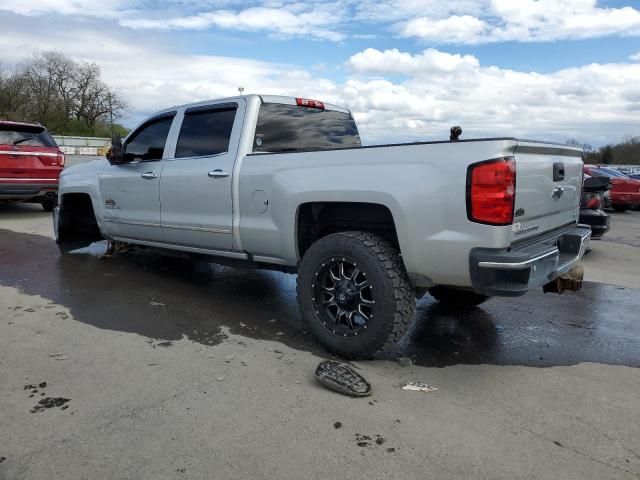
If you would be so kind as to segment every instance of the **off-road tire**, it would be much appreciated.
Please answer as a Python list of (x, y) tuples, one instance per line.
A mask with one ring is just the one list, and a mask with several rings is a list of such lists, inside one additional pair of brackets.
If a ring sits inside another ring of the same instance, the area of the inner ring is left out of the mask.
[[(357, 231), (350, 231), (328, 235), (315, 242), (306, 252), (298, 267), (297, 296), (303, 320), (310, 331), (327, 351), (349, 359), (367, 359), (401, 339), (415, 317), (415, 302), (414, 293), (399, 253), (389, 242), (374, 234)], [(375, 314), (367, 324), (367, 328), (355, 336), (344, 337), (333, 334), (323, 323), (316, 311), (314, 300), (314, 286), (317, 272), (321, 265), (332, 257), (348, 257), (356, 261), (359, 268), (366, 272), (367, 278), (371, 283), (375, 301)]]
[(467, 308), (474, 307), (481, 304), (492, 297), (483, 295), (470, 291), (457, 289), (444, 286), (436, 286), (429, 289), (429, 293), (444, 306), (451, 308)]

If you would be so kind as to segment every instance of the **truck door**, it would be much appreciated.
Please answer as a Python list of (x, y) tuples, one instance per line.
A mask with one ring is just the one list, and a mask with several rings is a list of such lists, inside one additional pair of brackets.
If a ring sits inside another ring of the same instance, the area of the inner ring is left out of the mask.
[(242, 99), (235, 102), (213, 103), (187, 108), (183, 113), (174, 155), (166, 160), (160, 185), (161, 221), (165, 241), (172, 244), (206, 249), (227, 251), (232, 249), (232, 173), (238, 149), (246, 101)]
[(171, 112), (154, 117), (135, 130), (126, 140), (124, 147), (124, 157), (127, 163), (116, 165), (108, 165), (100, 174), (100, 186), (104, 224), (106, 232), (113, 237), (144, 240), (159, 242), (163, 241), (160, 223), (160, 210), (159, 187), (164, 154), (168, 136), (175, 114)]

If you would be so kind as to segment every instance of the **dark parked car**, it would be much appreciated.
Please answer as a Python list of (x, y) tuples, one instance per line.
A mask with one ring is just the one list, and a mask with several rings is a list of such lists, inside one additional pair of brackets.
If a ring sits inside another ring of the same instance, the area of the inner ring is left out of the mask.
[(603, 211), (604, 205), (605, 195), (611, 187), (609, 177), (591, 177), (585, 173), (580, 209), (579, 223), (590, 225), (592, 230), (592, 238), (600, 238), (610, 229), (610, 217), (607, 213)]
[(25, 202), (40, 203), (46, 211), (52, 211), (57, 203), (57, 193), (60, 173), (64, 166), (65, 156), (44, 126), (36, 124), (30, 124), (0, 120), (0, 202), (11, 202), (20, 201)]

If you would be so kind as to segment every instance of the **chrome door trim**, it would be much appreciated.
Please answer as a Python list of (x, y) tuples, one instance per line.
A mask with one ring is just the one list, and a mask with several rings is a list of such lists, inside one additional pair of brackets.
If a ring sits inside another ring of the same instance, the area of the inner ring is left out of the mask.
[(123, 224), (139, 226), (158, 227), (162, 226), (158, 223), (140, 222), (127, 220), (125, 221), (117, 219), (104, 218), (103, 221), (109, 223)]
[(0, 154), (12, 155), (17, 156), (39, 156), (56, 157), (61, 154), (49, 152), (34, 152), (12, 151), (0, 151)]
[(171, 225), (163, 224), (162, 227), (166, 228), (179, 229), (196, 231), (216, 233), (227, 234), (231, 234), (231, 230), (225, 229), (217, 229), (209, 228), (197, 227), (178, 225)]

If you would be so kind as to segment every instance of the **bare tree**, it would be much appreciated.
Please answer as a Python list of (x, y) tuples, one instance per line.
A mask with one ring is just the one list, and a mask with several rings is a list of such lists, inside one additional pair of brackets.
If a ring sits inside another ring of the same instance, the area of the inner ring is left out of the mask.
[(4, 116), (43, 123), (53, 130), (63, 132), (69, 128), (78, 128), (83, 125), (82, 130), (93, 131), (98, 124), (106, 124), (108, 118), (118, 119), (126, 113), (128, 106), (119, 92), (107, 85), (101, 78), (99, 65), (92, 63), (76, 61), (60, 52), (50, 51), (34, 55), (28, 58), (13, 71), (0, 69), (0, 111)]

